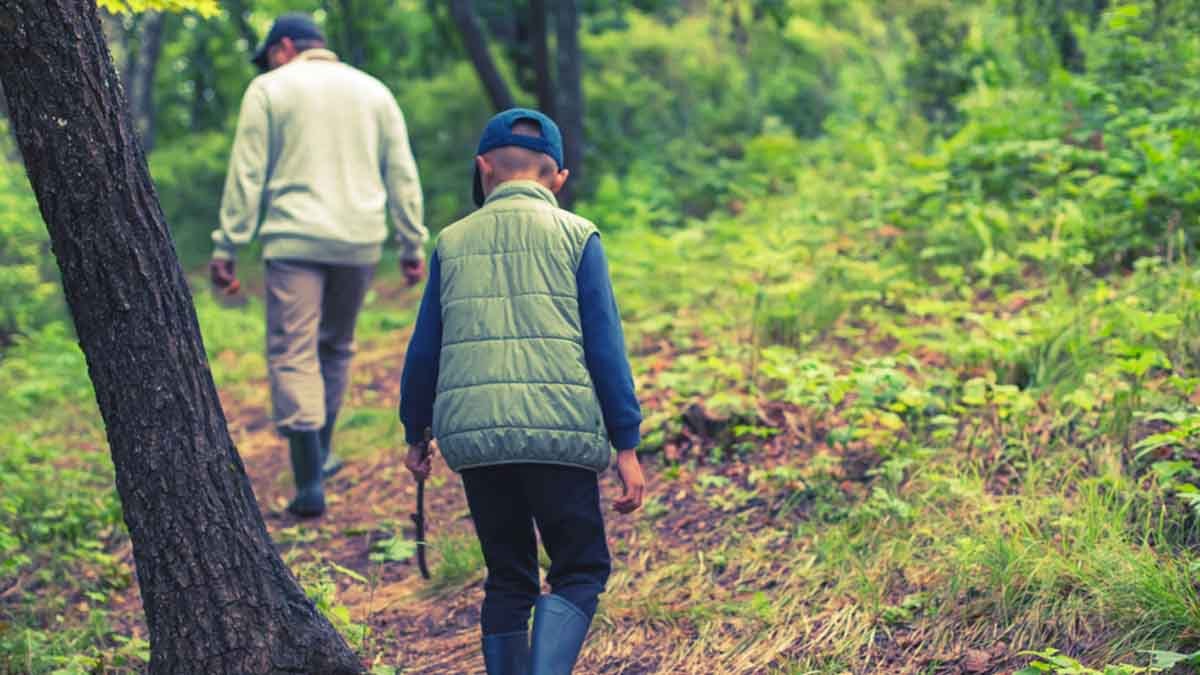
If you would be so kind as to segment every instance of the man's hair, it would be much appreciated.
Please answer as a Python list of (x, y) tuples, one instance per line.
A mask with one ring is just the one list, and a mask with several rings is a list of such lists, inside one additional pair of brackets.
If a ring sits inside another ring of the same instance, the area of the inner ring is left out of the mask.
[[(505, 146), (489, 151), (486, 155), (492, 163), (497, 177), (501, 181), (516, 175), (527, 175), (535, 170), (539, 179), (551, 178), (559, 169), (554, 159), (549, 155), (517, 146)], [(525, 119), (517, 121), (512, 128), (513, 134), (541, 137), (542, 133), (540, 125), (536, 121)]]
[(326, 44), (324, 40), (309, 38), (293, 40), (293, 44), (298, 53), (313, 49), (325, 48)]

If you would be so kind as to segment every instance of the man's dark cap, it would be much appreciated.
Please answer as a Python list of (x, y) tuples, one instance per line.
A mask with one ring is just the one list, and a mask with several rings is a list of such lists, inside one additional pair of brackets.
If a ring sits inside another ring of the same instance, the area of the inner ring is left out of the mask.
[[(494, 149), (507, 146), (517, 146), (548, 155), (555, 160), (559, 171), (564, 167), (562, 137), (558, 127), (553, 120), (539, 111), (523, 108), (513, 108), (500, 113), (491, 118), (485, 127), (475, 155), (482, 155)], [(513, 126), (522, 121), (533, 122), (540, 130), (541, 136), (535, 136), (513, 133)], [(474, 175), (473, 196), (477, 206), (482, 206), (485, 200), (480, 174), (476, 165)]]
[(325, 37), (309, 15), (301, 13), (288, 13), (277, 17), (263, 42), (258, 48), (251, 61), (264, 73), (269, 69), (268, 54), (270, 48), (277, 44), (284, 38), (289, 38), (293, 40), (315, 40), (324, 41)]

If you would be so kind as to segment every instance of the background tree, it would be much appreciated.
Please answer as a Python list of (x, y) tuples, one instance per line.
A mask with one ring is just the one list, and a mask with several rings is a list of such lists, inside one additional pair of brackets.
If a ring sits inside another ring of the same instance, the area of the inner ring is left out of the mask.
[(529, 37), (535, 74), (535, 90), (539, 109), (553, 119), (557, 119), (557, 105), (551, 58), (549, 48), (548, 16), (545, 0), (529, 0)]
[(149, 629), (152, 673), (357, 673), (363, 669), (352, 652), (307, 598), (277, 554), (269, 537), (226, 423), (207, 364), (191, 297), (158, 204), (92, 0), (11, 0), (0, 12), (0, 79), (7, 94), (12, 124), (62, 275), (64, 289), (104, 421)]
[(916, 48), (905, 66), (906, 81), (912, 98), (923, 116), (929, 121), (951, 131), (960, 118), (956, 103), (957, 98), (969, 90), (972, 83), (971, 70), (978, 61), (962, 46), (968, 35), (968, 24), (952, 17), (949, 7), (938, 2), (921, 6), (907, 18), (908, 27), (915, 40)]
[(226, 12), (230, 17), (243, 43), (247, 53), (252, 54), (258, 45), (259, 39), (258, 33), (250, 23), (247, 17), (248, 10), (245, 0), (225, 0), (222, 4)]
[(450, 0), (451, 12), (468, 54), (495, 110), (500, 111), (510, 108), (515, 105), (513, 96), (497, 67), (489, 51), (486, 38), (469, 0)]
[(323, 7), (331, 18), (329, 36), (332, 44), (344, 60), (357, 68), (363, 68), (367, 61), (368, 46), (362, 24), (370, 14), (363, 0), (337, 0), (332, 3), (328, 0), (323, 0)]
[[(508, 31), (511, 51), (516, 54), (518, 66), (523, 61), (531, 61), (532, 80), (539, 108), (551, 115), (558, 122), (564, 137), (564, 161), (573, 176), (559, 196), (560, 203), (566, 208), (572, 207), (584, 178), (583, 158), (584, 150), (584, 99), (582, 77), (582, 54), (579, 37), (580, 19), (579, 7), (574, 0), (553, 3), (555, 19), (556, 57), (552, 63), (549, 47), (547, 4), (540, 0), (529, 0), (524, 22)], [(513, 107), (515, 103), (510, 89), (497, 68), (487, 45), (487, 40), (470, 0), (451, 0), (451, 10), (462, 39), (480, 80), (497, 111)], [(557, 70), (557, 82), (551, 74)], [(513, 43), (519, 38), (520, 44)]]
[(124, 79), (131, 113), (136, 128), (141, 136), (143, 148), (148, 152), (153, 149), (155, 141), (155, 122), (153, 93), (155, 77), (162, 48), (164, 33), (164, 16), (162, 12), (152, 11), (144, 14), (140, 23), (139, 42), (137, 49), (130, 52), (128, 64)]
[(579, 39), (579, 15), (577, 2), (573, 0), (562, 0), (555, 3), (556, 14), (558, 115), (557, 120), (563, 135), (565, 162), (572, 175), (559, 197), (564, 208), (570, 209), (574, 204), (580, 185), (585, 181), (584, 162), (584, 101), (582, 77), (582, 55)]

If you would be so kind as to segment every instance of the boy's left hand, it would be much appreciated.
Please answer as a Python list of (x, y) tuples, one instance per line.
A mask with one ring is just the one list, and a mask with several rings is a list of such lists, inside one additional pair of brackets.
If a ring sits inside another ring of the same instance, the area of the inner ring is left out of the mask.
[(432, 454), (428, 443), (421, 443), (423, 444), (410, 445), (405, 462), (405, 466), (414, 476), (419, 481), (425, 480), (430, 474), (432, 470)]
[(645, 481), (635, 449), (631, 449), (618, 452), (617, 469), (623, 488), (623, 495), (614, 501), (614, 509), (623, 514), (631, 513), (642, 506), (645, 489)]

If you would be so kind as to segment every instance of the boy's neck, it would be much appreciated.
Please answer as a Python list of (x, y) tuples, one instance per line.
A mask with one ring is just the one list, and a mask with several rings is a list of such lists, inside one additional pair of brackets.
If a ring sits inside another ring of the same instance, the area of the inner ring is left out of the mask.
[(549, 187), (539, 180), (528, 178), (512, 178), (495, 185), (485, 198), (485, 203), (491, 201), (503, 192), (502, 198), (513, 194), (530, 194), (536, 191), (542, 198), (546, 198), (557, 206), (557, 198)]
[(488, 196), (505, 186), (519, 183), (528, 184), (534, 184), (547, 190), (552, 188), (535, 175), (533, 176), (517, 176), (509, 177), (497, 182), (489, 192)]

